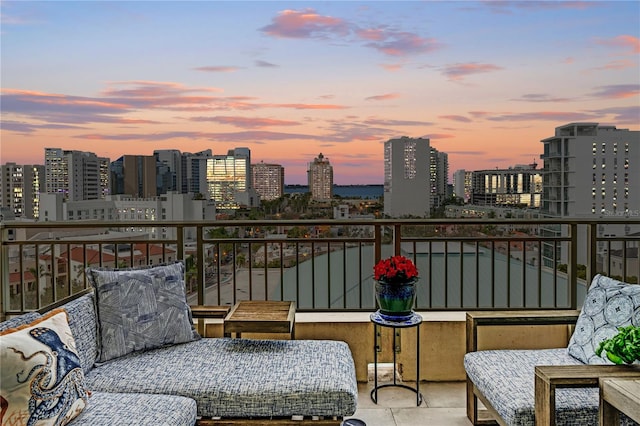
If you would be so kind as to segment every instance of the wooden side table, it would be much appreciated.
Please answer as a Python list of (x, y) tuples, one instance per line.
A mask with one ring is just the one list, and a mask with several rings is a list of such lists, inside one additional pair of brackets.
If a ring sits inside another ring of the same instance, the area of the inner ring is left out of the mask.
[(235, 304), (224, 320), (224, 332), (226, 336), (230, 336), (234, 332), (239, 339), (242, 332), (265, 333), (288, 333), (291, 339), (295, 339), (295, 306), (293, 301), (241, 301)]
[(605, 426), (620, 425), (619, 414), (623, 413), (636, 422), (640, 423), (640, 379), (602, 378), (600, 382), (600, 425)]
[(640, 377), (640, 366), (614, 365), (559, 365), (555, 366), (535, 366), (535, 415), (536, 425), (555, 426), (555, 393), (557, 388), (598, 387), (600, 378), (618, 378), (625, 377), (634, 379)]

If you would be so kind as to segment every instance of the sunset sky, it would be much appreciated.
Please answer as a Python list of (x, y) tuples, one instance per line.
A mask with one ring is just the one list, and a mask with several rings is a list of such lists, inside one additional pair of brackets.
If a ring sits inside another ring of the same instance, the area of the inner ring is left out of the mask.
[(392, 137), (430, 137), (432, 147), (449, 154), (450, 173), (458, 169), (477, 170), (539, 162), (543, 146), (540, 140), (554, 135), (554, 128), (572, 122), (594, 122), (640, 131), (640, 1), (571, 2), (537, 1), (321, 1), (198, 1), (194, 2), (110, 1), (1, 1), (1, 104), (0, 163), (44, 164), (44, 147), (90, 151), (114, 160), (124, 154), (151, 155), (155, 149), (177, 149), (189, 153), (211, 148), (216, 155), (237, 147), (250, 147), (253, 163), (265, 161), (284, 165), (286, 184), (305, 184), (307, 166), (321, 151), (333, 166), (335, 184), (383, 183), (383, 143)]

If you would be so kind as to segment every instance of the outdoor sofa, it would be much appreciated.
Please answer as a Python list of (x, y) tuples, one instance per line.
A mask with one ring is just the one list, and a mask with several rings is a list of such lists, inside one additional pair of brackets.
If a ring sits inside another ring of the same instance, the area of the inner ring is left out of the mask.
[[(474, 425), (496, 422), (502, 425), (518, 426), (547, 425), (598, 425), (599, 398), (598, 381), (599, 377), (620, 375), (640, 377), (640, 365), (624, 366), (602, 366), (611, 362), (603, 356), (599, 357), (595, 352), (599, 342), (616, 334), (619, 326), (640, 325), (640, 285), (627, 284), (602, 275), (596, 275), (589, 288), (581, 311), (531, 311), (469, 312), (467, 316), (467, 352), (464, 358), (464, 364), (467, 380), (467, 416)], [(567, 347), (562, 348), (518, 350), (497, 349), (477, 351), (477, 330), (479, 326), (534, 325), (549, 325), (553, 324), (576, 325)], [(551, 381), (560, 384), (549, 393), (543, 385)], [(622, 415), (621, 424), (637, 424)], [(484, 405), (488, 412), (480, 412), (479, 401)], [(549, 372), (553, 374), (554, 378), (547, 377)], [(583, 369), (574, 366), (589, 366)], [(550, 368), (546, 366), (556, 366), (560, 368)]]
[[(26, 371), (44, 397), (44, 402), (30, 411), (32, 416), (56, 415), (60, 412), (72, 418), (70, 425), (173, 425), (245, 424), (296, 418), (316, 424), (340, 424), (342, 418), (353, 414), (357, 404), (357, 385), (352, 355), (346, 342), (323, 340), (261, 340), (200, 337), (193, 326), (193, 321), (184, 296), (184, 283), (179, 282), (185, 267), (179, 263), (135, 270), (86, 270), (95, 288), (45, 314), (31, 312), (0, 324), (0, 347), (3, 359), (2, 396), (11, 395), (6, 356), (11, 356), (25, 339), (17, 331), (26, 330), (52, 348), (55, 342), (47, 338), (47, 332), (66, 322), (69, 328), (57, 332), (62, 339), (73, 337), (58, 352), (58, 360), (64, 360), (67, 370), (64, 384), (59, 372), (43, 379), (42, 372), (57, 370), (46, 355), (31, 356), (37, 366), (15, 372), (19, 382), (25, 380)], [(139, 323), (155, 316), (163, 326)], [(4, 422), (17, 412), (3, 407)], [(17, 349), (23, 360), (31, 354), (25, 349)], [(147, 306), (146, 311), (127, 311), (134, 307)], [(70, 395), (76, 400), (69, 403), (59, 402)], [(57, 399), (52, 399), (52, 388), (58, 388)], [(77, 356), (67, 350), (72, 345)], [(117, 305), (128, 305), (122, 311)], [(124, 340), (133, 336), (133, 343)]]

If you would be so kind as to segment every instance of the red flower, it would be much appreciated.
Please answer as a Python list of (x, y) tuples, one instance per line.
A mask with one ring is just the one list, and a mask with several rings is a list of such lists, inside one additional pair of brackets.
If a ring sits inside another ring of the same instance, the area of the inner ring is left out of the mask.
[(380, 281), (380, 280), (392, 283), (403, 283), (418, 276), (418, 271), (414, 263), (410, 259), (403, 256), (394, 256), (389, 258), (380, 260), (374, 267), (374, 276), (375, 280)]

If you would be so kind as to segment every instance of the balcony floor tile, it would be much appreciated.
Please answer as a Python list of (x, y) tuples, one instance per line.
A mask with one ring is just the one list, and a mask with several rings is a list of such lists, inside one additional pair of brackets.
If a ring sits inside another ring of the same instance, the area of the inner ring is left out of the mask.
[[(359, 384), (358, 408), (353, 417), (362, 420), (369, 426), (417, 426), (421, 425), (438, 426), (470, 426), (471, 424), (466, 416), (465, 399), (466, 386), (464, 382), (430, 382), (421, 384), (420, 389), (424, 399), (420, 406), (416, 407), (415, 393), (401, 388), (385, 388), (378, 391), (378, 405), (374, 404), (370, 398), (372, 383), (363, 383)], [(407, 383), (410, 387), (414, 383)]]

